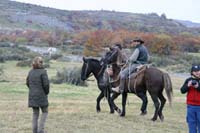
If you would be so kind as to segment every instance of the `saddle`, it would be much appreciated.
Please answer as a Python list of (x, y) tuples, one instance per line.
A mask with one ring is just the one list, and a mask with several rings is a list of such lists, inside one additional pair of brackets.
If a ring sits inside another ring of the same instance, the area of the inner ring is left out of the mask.
[[(140, 65), (136, 67), (136, 69), (132, 72), (131, 72), (129, 76), (128, 74), (127, 76), (127, 80), (128, 78), (129, 80), (131, 74), (131, 77), (132, 78), (136, 78), (138, 75), (149, 67), (149, 65), (145, 65), (147, 64), (143, 65)], [(133, 75), (133, 73), (134, 73), (134, 74)]]
[[(130, 76), (129, 74), (126, 79), (129, 81), (128, 85), (129, 84), (128, 86), (130, 85), (130, 80), (130, 79), (134, 79), (134, 87), (133, 87), (135, 94), (137, 92), (136, 87), (136, 86), (139, 80), (139, 83), (141, 79), (139, 77), (140, 74), (146, 70), (149, 66), (147, 65), (141, 65), (137, 67), (136, 70), (131, 73), (130, 72)], [(129, 92), (132, 92), (130, 87), (129, 86), (128, 88)]]
[[(129, 74), (131, 75), (127, 75), (127, 78), (125, 79), (133, 78), (137, 78), (138, 75), (149, 67), (149, 65), (145, 64), (146, 65), (141, 65), (137, 66), (135, 70), (134, 71)], [(116, 81), (119, 80), (119, 74), (114, 80), (113, 77), (113, 70), (111, 66), (110, 66), (106, 68), (106, 72), (110, 78), (111, 82), (110, 80), (111, 83)]]

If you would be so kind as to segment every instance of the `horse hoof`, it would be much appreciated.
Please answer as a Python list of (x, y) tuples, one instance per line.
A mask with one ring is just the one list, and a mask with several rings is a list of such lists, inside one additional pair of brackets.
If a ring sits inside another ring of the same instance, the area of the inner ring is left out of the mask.
[(115, 110), (120, 114), (121, 114), (121, 110), (119, 109)]
[(159, 116), (159, 117), (162, 123), (164, 120), (164, 116), (162, 115), (163, 116)]
[(101, 110), (99, 109), (95, 111), (97, 111), (98, 114)]
[(157, 118), (153, 118), (150, 120), (155, 121), (157, 120)]
[(125, 115), (120, 115), (120, 117), (125, 117)]
[(120, 117), (125, 117), (125, 115), (126, 114), (122, 113), (121, 112)]
[(142, 111), (140, 115), (143, 116), (147, 114), (147, 111), (143, 111), (143, 113)]
[(113, 109), (111, 112), (110, 110), (110, 114), (114, 114), (114, 113)]

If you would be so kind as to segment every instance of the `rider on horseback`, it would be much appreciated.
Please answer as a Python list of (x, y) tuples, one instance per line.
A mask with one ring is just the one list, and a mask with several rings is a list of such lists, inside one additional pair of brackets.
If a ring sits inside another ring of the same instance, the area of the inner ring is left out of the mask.
[[(103, 57), (106, 58), (108, 59), (106, 60), (111, 60), (110, 57), (111, 59), (113, 55), (114, 55), (119, 51), (122, 53), (122, 47), (120, 43), (116, 43), (116, 44), (113, 45), (115, 46), (110, 47), (111, 56), (110, 54), (108, 57)], [(112, 64), (111, 66), (112, 62), (110, 65), (107, 65), (107, 72), (110, 77), (111, 78), (113, 74)], [(122, 56), (124, 57), (121, 57), (125, 59), (125, 55), (123, 53)], [(122, 60), (121, 63), (122, 61), (122, 63), (126, 61)], [(108, 63), (109, 64), (107, 61), (106, 65)], [(104, 63), (103, 61), (102, 64)], [(119, 93), (119, 88), (118, 91)]]
[(147, 64), (149, 59), (149, 53), (146, 47), (142, 44), (145, 42), (141, 39), (137, 37), (137, 38), (134, 39), (131, 44), (132, 47), (135, 47), (135, 50), (134, 50), (132, 55), (129, 58), (127, 62), (129, 65), (130, 66), (125, 68), (125, 69), (120, 72), (120, 84), (119, 89), (120, 93), (123, 93), (124, 92), (124, 88), (125, 80), (129, 74), (134, 72), (139, 65), (143, 64)]

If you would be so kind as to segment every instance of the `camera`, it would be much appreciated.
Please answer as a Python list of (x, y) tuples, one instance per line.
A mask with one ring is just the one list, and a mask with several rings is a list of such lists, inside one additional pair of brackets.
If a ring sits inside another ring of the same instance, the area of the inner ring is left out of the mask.
[(192, 86), (194, 86), (198, 83), (197, 82), (196, 80), (192, 80)]

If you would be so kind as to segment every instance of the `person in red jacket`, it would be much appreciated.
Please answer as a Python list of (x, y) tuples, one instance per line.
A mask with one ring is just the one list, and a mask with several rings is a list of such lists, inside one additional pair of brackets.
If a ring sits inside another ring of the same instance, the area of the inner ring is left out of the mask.
[(187, 78), (184, 83), (180, 90), (182, 94), (187, 93), (186, 101), (187, 105), (187, 115), (186, 117), (188, 125), (189, 131), (189, 133), (200, 133), (200, 65), (193, 65), (191, 69), (191, 77)]

